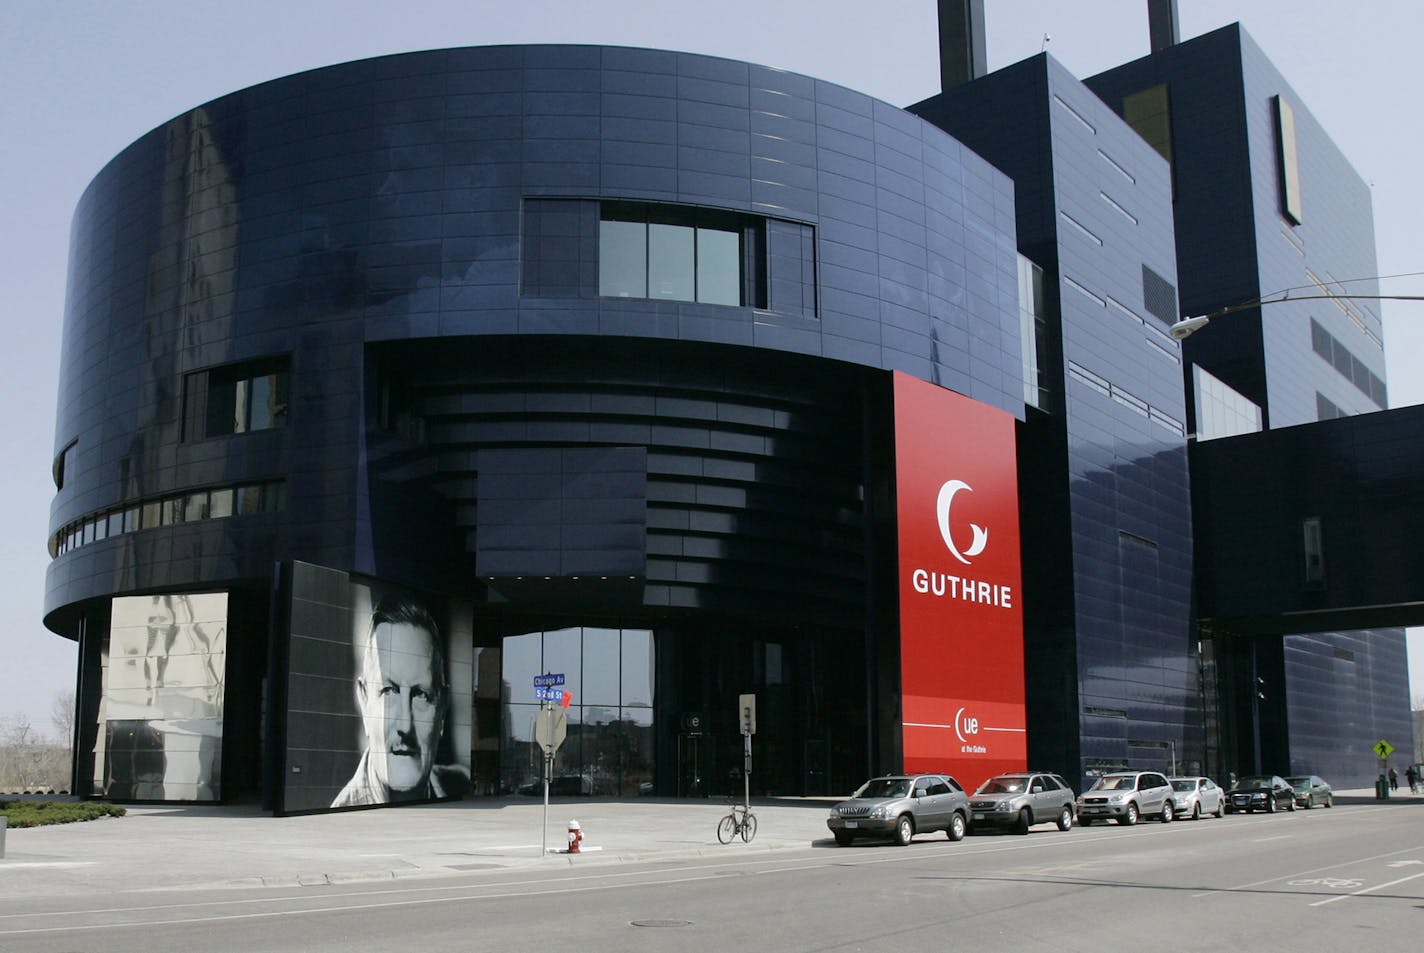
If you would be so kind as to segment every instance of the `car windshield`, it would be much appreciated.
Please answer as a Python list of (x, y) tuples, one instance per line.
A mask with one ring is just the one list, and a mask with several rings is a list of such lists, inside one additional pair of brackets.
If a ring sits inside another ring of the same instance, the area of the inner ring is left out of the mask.
[(1294, 787), (1308, 787), (1311, 783), (1311, 779), (1308, 777), (1292, 777), (1284, 779)]
[(1025, 789), (1026, 779), (1017, 777), (1007, 777), (1003, 778), (992, 778), (982, 784), (976, 793), (981, 794), (1007, 794), (1022, 793)]
[(876, 778), (865, 783), (852, 797), (856, 798), (875, 799), (898, 798), (908, 796), (910, 781), (906, 778)]
[(1253, 788), (1268, 788), (1272, 786), (1272, 782), (1271, 777), (1259, 776), (1253, 777), (1245, 777), (1241, 779), (1236, 783), (1235, 787), (1240, 789)]
[(1196, 789), (1197, 783), (1195, 779), (1173, 779), (1172, 784), (1175, 791), (1192, 791)]
[(1093, 786), (1093, 790), (1130, 790), (1136, 788), (1136, 777), (1126, 776), (1104, 777), (1099, 779)]

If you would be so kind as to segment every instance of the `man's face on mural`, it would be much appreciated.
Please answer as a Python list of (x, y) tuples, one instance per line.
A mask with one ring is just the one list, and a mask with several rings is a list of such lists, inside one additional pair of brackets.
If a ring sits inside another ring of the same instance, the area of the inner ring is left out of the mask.
[(432, 634), (422, 627), (405, 622), (382, 622), (375, 627), (362, 678), (359, 684), (370, 764), (375, 775), (392, 798), (424, 797), (442, 727), (444, 702), (442, 674), (435, 671), (437, 655)]

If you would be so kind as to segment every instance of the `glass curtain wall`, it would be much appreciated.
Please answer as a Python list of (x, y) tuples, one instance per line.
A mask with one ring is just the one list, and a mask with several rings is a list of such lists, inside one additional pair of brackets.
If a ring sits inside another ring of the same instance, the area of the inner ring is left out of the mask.
[(500, 749), (500, 791), (542, 795), (542, 751), (534, 741), (534, 725), (540, 703), (535, 694), (534, 677), (545, 674), (563, 674), (563, 689), (572, 695), (567, 711), (567, 737), (555, 755), (550, 785), (551, 794), (625, 796), (652, 792), (653, 772), (654, 647), (651, 630), (577, 627), (506, 637), (503, 641), (501, 682), (505, 696), (501, 718), (504, 743)]

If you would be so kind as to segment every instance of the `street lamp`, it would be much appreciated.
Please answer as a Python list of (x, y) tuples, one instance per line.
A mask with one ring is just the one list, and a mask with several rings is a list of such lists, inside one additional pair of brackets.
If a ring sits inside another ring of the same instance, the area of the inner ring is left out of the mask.
[(1424, 295), (1368, 295), (1346, 294), (1318, 294), (1294, 295), (1285, 291), (1280, 297), (1269, 298), (1231, 306), (1202, 315), (1185, 317), (1168, 327), (1168, 332), (1175, 340), (1183, 340), (1209, 323), (1212, 319), (1236, 312), (1258, 308), (1272, 304), (1293, 301), (1326, 299), (1331, 300), (1381, 300), (1424, 301)]

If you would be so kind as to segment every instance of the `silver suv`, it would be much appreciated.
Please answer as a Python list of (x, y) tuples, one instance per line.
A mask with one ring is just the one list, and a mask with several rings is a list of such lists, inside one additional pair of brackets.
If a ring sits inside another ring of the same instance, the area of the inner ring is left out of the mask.
[(1077, 799), (1079, 823), (1087, 827), (1097, 820), (1115, 820), (1123, 826), (1135, 825), (1141, 816), (1159, 817), (1163, 823), (1170, 823), (1175, 817), (1175, 807), (1172, 796), (1173, 788), (1164, 775), (1154, 772), (1127, 772), (1104, 775)]
[(1059, 775), (1043, 772), (997, 775), (984, 782), (970, 799), (971, 828), (976, 832), (983, 828), (1008, 828), (1019, 834), (1027, 834), (1031, 825), (1054, 821), (1062, 832), (1071, 828), (1075, 813), (1074, 792)]
[(827, 824), (839, 845), (848, 846), (858, 837), (891, 837), (900, 845), (907, 845), (915, 834), (943, 830), (951, 841), (960, 841), (968, 828), (968, 798), (958, 781), (948, 775), (918, 774), (885, 776), (870, 779), (848, 799), (831, 808)]

